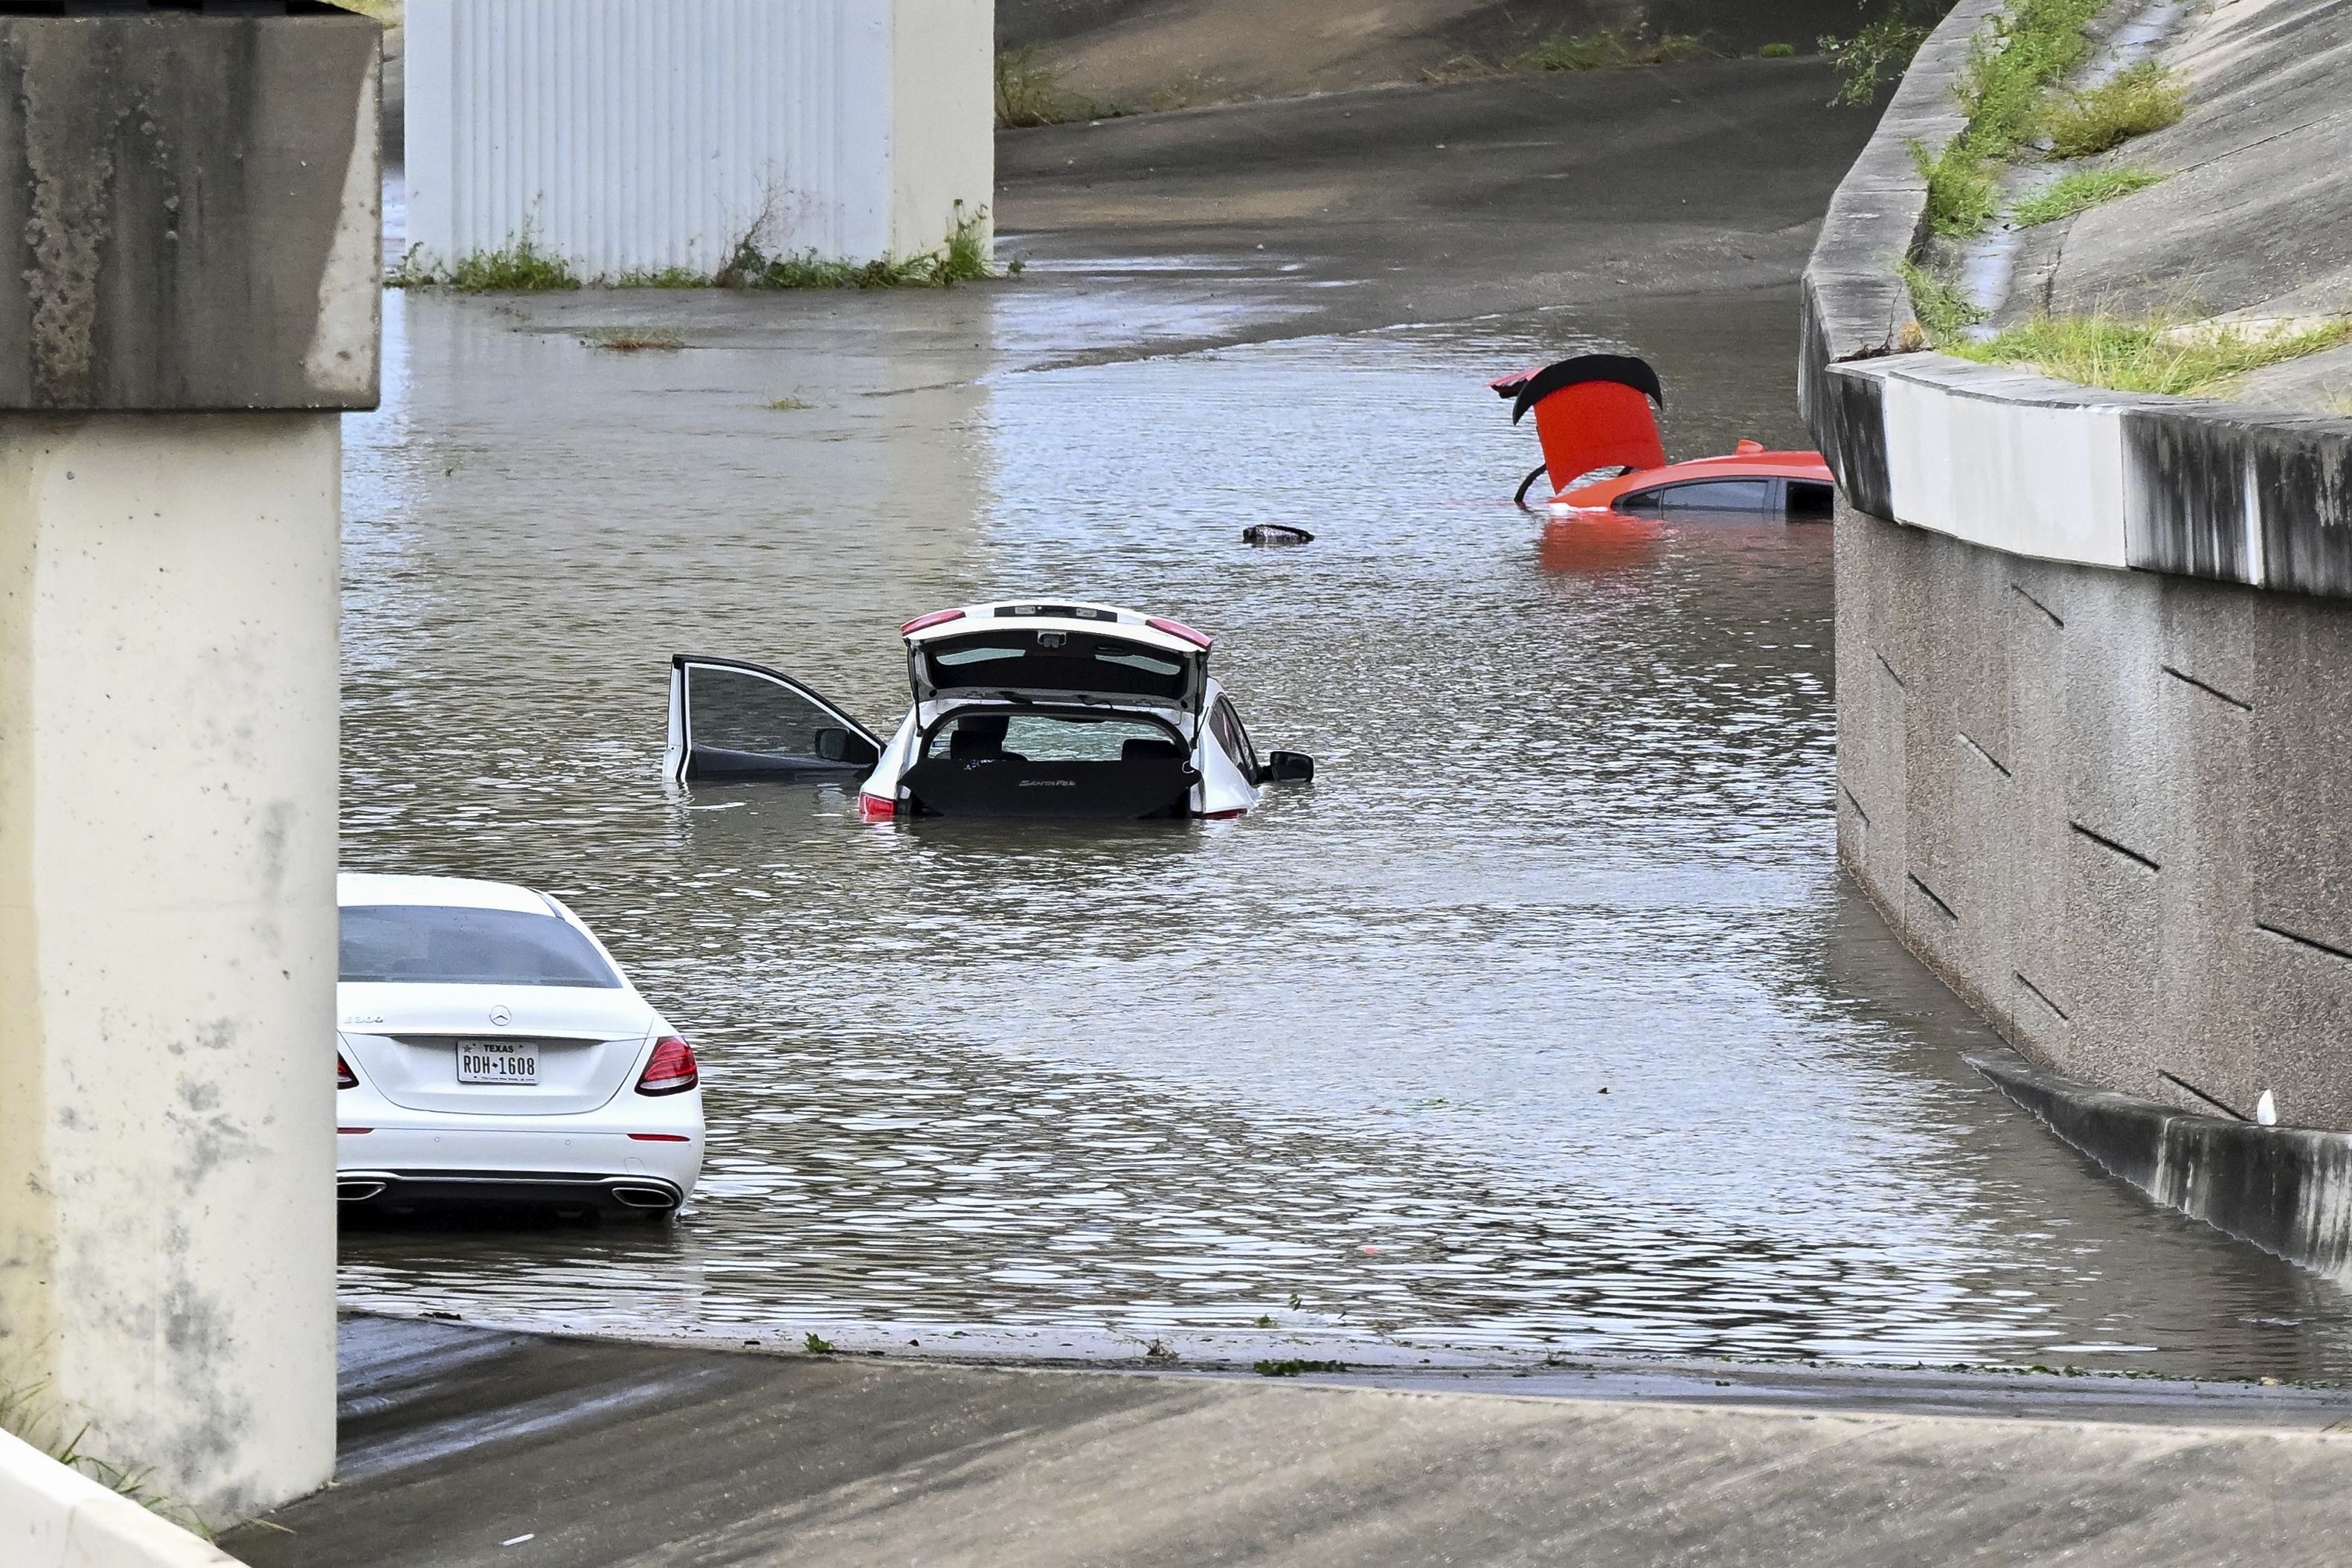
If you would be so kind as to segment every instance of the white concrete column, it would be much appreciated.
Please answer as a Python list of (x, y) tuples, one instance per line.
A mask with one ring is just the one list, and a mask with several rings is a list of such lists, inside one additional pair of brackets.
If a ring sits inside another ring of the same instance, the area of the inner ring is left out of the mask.
[(894, 256), (908, 257), (935, 250), (958, 222), (979, 218), (993, 238), (994, 0), (891, 0), (890, 247)]
[(340, 411), (375, 404), (379, 279), (375, 117), (378, 28), (355, 16), (121, 11), (85, 16), (0, 16), (0, 236), (25, 237), (0, 277), (0, 1388), (30, 1394), (58, 1436), (222, 1523), (310, 1491), (330, 1478), (334, 1445), (333, 992), (336, 972)]
[(324, 1483), (333, 1461), (333, 1016), (337, 773), (339, 415), (107, 414), (0, 419), (0, 1376), (51, 1398), (87, 1451), (119, 1465), (152, 1468), (159, 1486), (222, 1514), (245, 1513)]

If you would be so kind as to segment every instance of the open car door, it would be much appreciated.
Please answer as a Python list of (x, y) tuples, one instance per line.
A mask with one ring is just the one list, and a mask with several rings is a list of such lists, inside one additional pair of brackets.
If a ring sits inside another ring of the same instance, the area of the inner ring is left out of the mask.
[(672, 661), (665, 775), (678, 782), (862, 775), (872, 769), (882, 750), (879, 739), (834, 704), (788, 677), (751, 663), (707, 656), (675, 655)]

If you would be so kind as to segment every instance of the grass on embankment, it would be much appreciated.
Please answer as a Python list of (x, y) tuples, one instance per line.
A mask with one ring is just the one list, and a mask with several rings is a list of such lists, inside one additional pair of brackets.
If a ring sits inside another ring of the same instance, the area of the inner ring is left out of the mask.
[[(617, 288), (859, 289), (945, 287), (997, 276), (988, 256), (985, 212), (959, 221), (935, 251), (904, 258), (881, 258), (863, 263), (821, 258), (814, 251), (782, 256), (766, 255), (749, 236), (738, 243), (734, 257), (714, 275), (680, 268), (627, 272), (607, 279), (583, 279), (561, 256), (541, 248), (529, 226), (505, 247), (469, 256), (446, 268), (436, 266), (414, 250), (385, 281), (394, 288), (445, 288), (468, 293), (574, 290), (589, 284)], [(648, 341), (625, 346), (639, 348), (678, 346)], [(1004, 270), (1018, 274), (1023, 265), (1016, 258)], [(625, 347), (615, 342), (597, 346)]]
[(2185, 110), (2186, 87), (2177, 75), (2156, 60), (2143, 60), (2126, 68), (2095, 88), (2067, 96), (2046, 112), (2042, 128), (2056, 157), (2071, 159), (2106, 152), (2126, 140), (2176, 124)]
[(2146, 168), (2082, 169), (2064, 175), (2049, 187), (2017, 204), (2010, 216), (2021, 228), (2071, 217), (2099, 205), (2160, 183), (2167, 176)]
[(1915, 315), (1927, 336), (1927, 342), (1903, 345), (1906, 349), (1944, 343), (1957, 337), (1966, 328), (1983, 321), (1983, 312), (1965, 298), (1951, 281), (1912, 261), (1905, 259), (1897, 268), (1908, 289)]
[[(1955, 341), (1939, 343), (1946, 353), (1979, 362), (2028, 365), (2055, 378), (2119, 391), (2187, 395), (2226, 395), (2247, 373), (2352, 342), (2352, 317), (2321, 326), (2263, 331), (2190, 326), (2160, 318), (2134, 320), (2095, 314), (2036, 319), (1980, 342)], [(1936, 330), (1921, 310), (1922, 326)]]
[(1038, 45), (998, 52), (994, 61), (994, 105), (998, 129), (1019, 129), (1120, 116), (1128, 112), (1123, 107), (1096, 100), (1063, 87), (1060, 68), (1050, 61)]
[(1993, 31), (1974, 39), (1956, 94), (1969, 123), (1936, 155), (1916, 142), (1911, 150), (1927, 188), (1927, 218), (1936, 235), (1956, 237), (1973, 234), (1992, 218), (1997, 203), (2000, 169), (2038, 131), (2045, 92), (2087, 57), (2091, 45), (2081, 29), (2102, 9), (2102, 0), (2015, 0), (2007, 15), (1994, 19)]

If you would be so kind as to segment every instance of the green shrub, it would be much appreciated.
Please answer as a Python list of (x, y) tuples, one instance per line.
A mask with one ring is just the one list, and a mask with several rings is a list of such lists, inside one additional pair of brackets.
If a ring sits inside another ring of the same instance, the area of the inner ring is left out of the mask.
[(1640, 13), (1614, 26), (1573, 36), (1557, 34), (1503, 63), (1508, 68), (1517, 70), (1587, 70), (1670, 63), (1701, 52), (1702, 41), (1696, 35), (1670, 33), (1652, 35)]
[(2018, 204), (2011, 216), (2021, 226), (2032, 226), (2073, 216), (2094, 206), (2160, 183), (2166, 176), (2153, 170), (2128, 168), (2083, 170), (2066, 174), (2048, 188)]
[(1832, 102), (1862, 107), (1874, 102), (1881, 90), (1902, 76), (1923, 42), (1951, 8), (1955, 0), (1880, 0), (1878, 11), (1852, 37), (1841, 39), (1832, 36), (1820, 37), (1817, 47), (1832, 60), (1843, 84)]
[(1792, 58), (1796, 52), (1793, 45), (1787, 43), (1769, 43), (1760, 47), (1758, 52), (1760, 58)]
[(2044, 126), (2057, 157), (2074, 158), (2105, 152), (2129, 139), (2168, 127), (2182, 118), (2187, 89), (2178, 75), (2156, 61), (2143, 61), (2124, 69), (2096, 88), (2070, 96), (2045, 114)]

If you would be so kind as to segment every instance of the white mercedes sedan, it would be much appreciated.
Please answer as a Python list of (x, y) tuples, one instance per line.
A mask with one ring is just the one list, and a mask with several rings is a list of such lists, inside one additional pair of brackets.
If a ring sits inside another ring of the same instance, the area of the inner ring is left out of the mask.
[(703, 1163), (704, 1128), (698, 1066), (690, 1047), (632, 986), (604, 946), (560, 900), (514, 884), (446, 878), (346, 874), (338, 879), (341, 921), (338, 1002), (338, 1195), (341, 1204), (398, 1212), (482, 1205), (520, 1205), (568, 1213), (633, 1213), (665, 1220), (690, 1199)]

